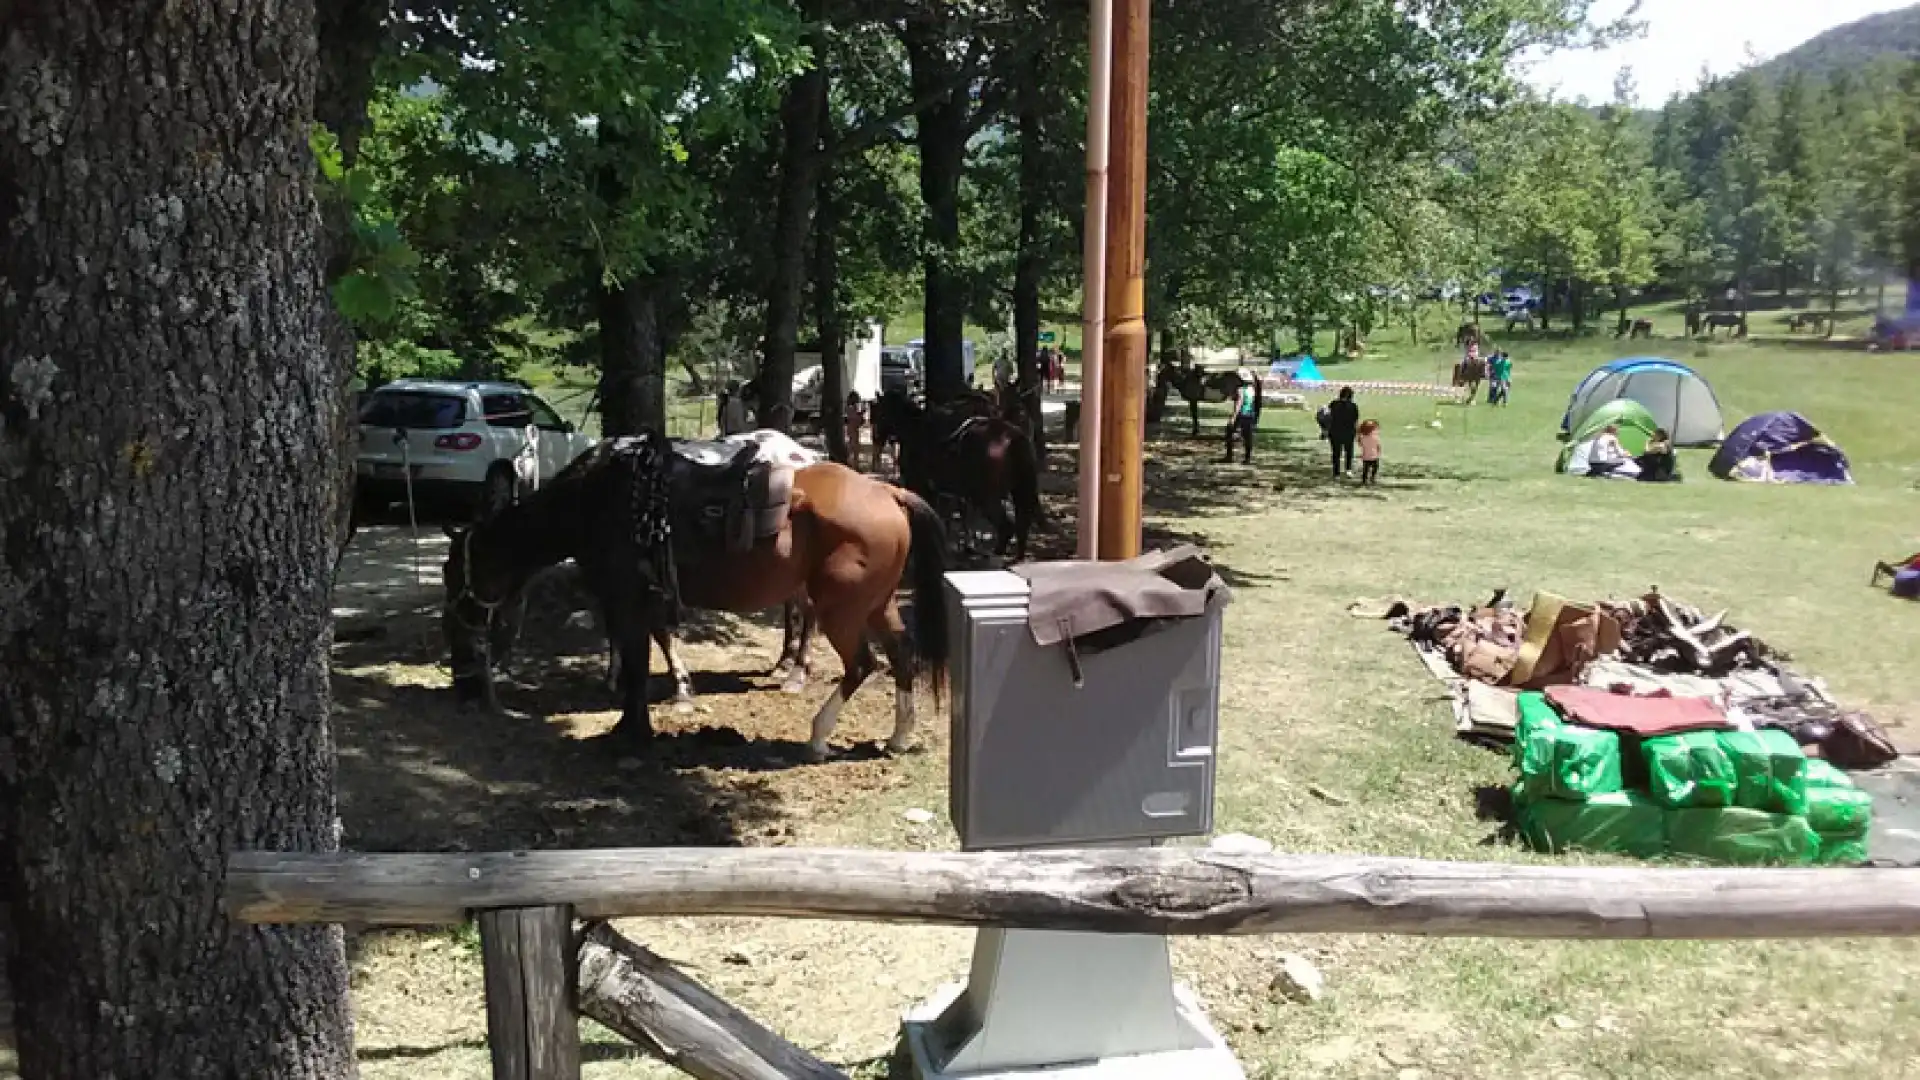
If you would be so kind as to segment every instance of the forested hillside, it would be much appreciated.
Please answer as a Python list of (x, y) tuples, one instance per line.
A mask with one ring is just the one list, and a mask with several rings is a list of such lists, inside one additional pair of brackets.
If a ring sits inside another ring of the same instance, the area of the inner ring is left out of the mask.
[(1759, 70), (1771, 76), (1779, 76), (1791, 72), (1824, 78), (1843, 70), (1860, 68), (1884, 57), (1920, 58), (1920, 4), (1907, 8), (1868, 17), (1827, 31), (1762, 65)]

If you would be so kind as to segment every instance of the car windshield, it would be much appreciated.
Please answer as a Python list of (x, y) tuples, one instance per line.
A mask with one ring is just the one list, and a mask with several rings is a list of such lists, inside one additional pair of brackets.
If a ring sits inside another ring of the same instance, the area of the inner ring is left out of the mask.
[(466, 418), (466, 403), (460, 396), (420, 391), (380, 391), (373, 394), (360, 416), (360, 423), (368, 426), (415, 429), (450, 429), (462, 426)]

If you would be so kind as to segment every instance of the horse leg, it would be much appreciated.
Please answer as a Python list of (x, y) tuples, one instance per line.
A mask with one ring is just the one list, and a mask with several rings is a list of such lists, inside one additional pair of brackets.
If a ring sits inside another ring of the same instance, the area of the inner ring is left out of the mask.
[(815, 626), (815, 618), (811, 603), (798, 600), (789, 604), (788, 629), (793, 637), (793, 647), (790, 659), (783, 650), (782, 664), (788, 669), (783, 673), (776, 669), (776, 675), (782, 679), (782, 692), (789, 694), (799, 694), (805, 691), (811, 674), (808, 655)]
[(982, 507), (992, 526), (995, 536), (995, 557), (1004, 562), (1014, 538), (1014, 527), (1003, 498), (994, 498), (985, 501)]
[(914, 691), (915, 672), (914, 659), (905, 645), (904, 626), (896, 603), (890, 597), (888, 602), (871, 616), (868, 623), (869, 633), (880, 642), (893, 674), (895, 685), (895, 728), (887, 744), (889, 752), (899, 754), (911, 752), (915, 748), (914, 737), (916, 726)]
[(676, 714), (689, 716), (694, 710), (694, 696), (689, 672), (679, 657), (675, 636), (669, 628), (662, 626), (651, 629), (651, 640), (658, 644), (668, 665), (675, 689), (673, 703)]
[(818, 710), (812, 721), (808, 752), (810, 758), (816, 762), (825, 761), (829, 752), (829, 741), (837, 725), (839, 715), (848, 699), (872, 673), (875, 663), (866, 639), (863, 626), (856, 615), (851, 617), (843, 610), (818, 615), (820, 627), (842, 660), (844, 673), (831, 694)]
[(622, 716), (611, 734), (639, 741), (650, 741), (654, 734), (650, 719), (648, 686), (650, 674), (651, 628), (645, 619), (616, 607), (610, 611), (610, 639), (620, 654), (619, 675)]
[(788, 601), (782, 611), (783, 641), (779, 660), (771, 673), (772, 677), (781, 681), (783, 692), (798, 693), (804, 690), (809, 673), (807, 666), (806, 655), (812, 630), (810, 606), (803, 600)]

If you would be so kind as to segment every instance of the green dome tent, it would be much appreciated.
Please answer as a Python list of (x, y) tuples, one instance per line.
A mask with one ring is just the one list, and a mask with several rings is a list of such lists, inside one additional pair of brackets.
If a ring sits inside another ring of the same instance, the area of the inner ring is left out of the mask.
[(1569, 438), (1558, 459), (1555, 471), (1566, 472), (1570, 461), (1577, 456), (1584, 462), (1584, 448), (1608, 426), (1618, 426), (1618, 439), (1629, 456), (1642, 454), (1659, 425), (1646, 407), (1631, 399), (1620, 398), (1602, 404), (1589, 414)]

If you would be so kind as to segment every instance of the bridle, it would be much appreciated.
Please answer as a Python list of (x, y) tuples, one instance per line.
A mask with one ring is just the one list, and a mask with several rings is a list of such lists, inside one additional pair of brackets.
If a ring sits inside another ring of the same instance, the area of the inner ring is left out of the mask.
[[(469, 528), (462, 536), (462, 559), (461, 589), (454, 599), (452, 609), (453, 617), (466, 629), (481, 636), (480, 646), (483, 651), (486, 647), (485, 636), (490, 629), (494, 612), (510, 598), (510, 594), (491, 600), (484, 599), (476, 589), (473, 574), (474, 563), (471, 550), (472, 537), (476, 530)], [(477, 625), (465, 619), (461, 613), (463, 604), (470, 601), (484, 612), (484, 620)]]

